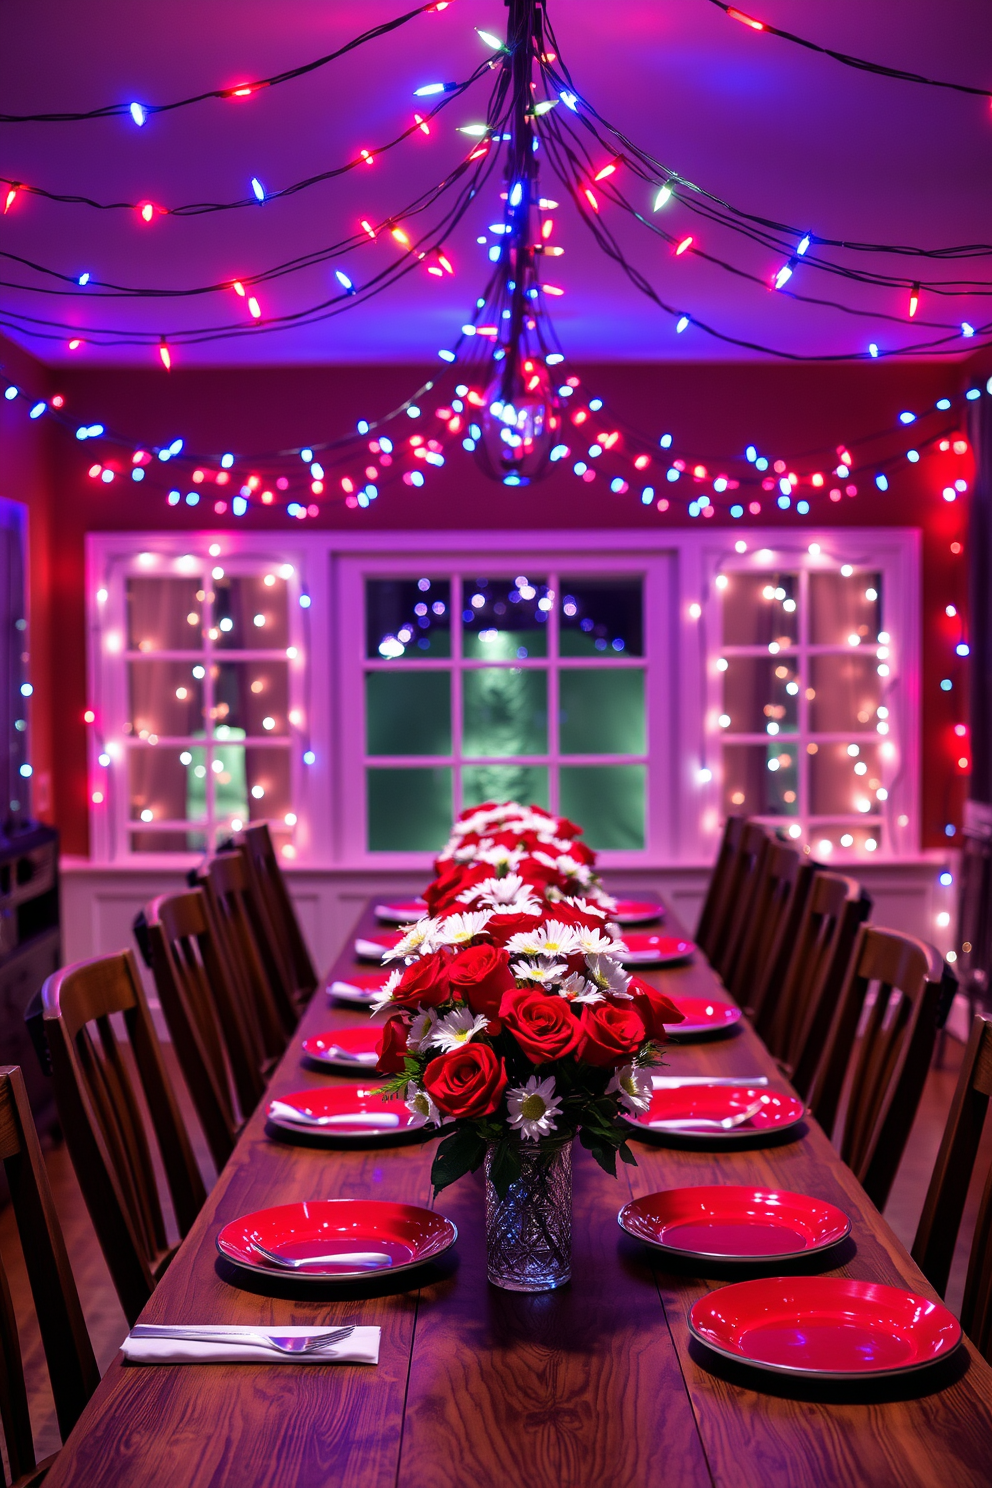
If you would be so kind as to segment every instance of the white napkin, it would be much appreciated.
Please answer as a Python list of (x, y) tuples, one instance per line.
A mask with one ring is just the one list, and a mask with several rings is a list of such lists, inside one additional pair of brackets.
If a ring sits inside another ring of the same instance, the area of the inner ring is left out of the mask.
[(359, 937), (354, 942), (355, 955), (359, 958), (373, 960), (382, 960), (389, 948), (374, 941)]
[[(151, 1364), (229, 1362), (292, 1364), (328, 1364), (340, 1361), (377, 1365), (381, 1330), (375, 1326), (359, 1326), (347, 1337), (335, 1344), (314, 1353), (284, 1353), (235, 1338), (229, 1343), (157, 1338), (132, 1338), (129, 1334), (120, 1347), (124, 1357), (131, 1362)], [(263, 1329), (284, 1336), (309, 1336), (329, 1329), (300, 1326), (280, 1326)], [(225, 1329), (204, 1326), (203, 1332), (214, 1333)]]

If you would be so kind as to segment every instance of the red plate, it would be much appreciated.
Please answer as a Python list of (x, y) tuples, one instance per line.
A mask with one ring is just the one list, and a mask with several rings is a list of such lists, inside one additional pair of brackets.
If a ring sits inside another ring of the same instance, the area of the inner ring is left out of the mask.
[(330, 1067), (357, 1072), (373, 1070), (377, 1062), (377, 1049), (382, 1030), (372, 1026), (363, 1026), (334, 1030), (302, 1040), (303, 1053), (311, 1060)]
[(412, 900), (390, 903), (376, 904), (374, 912), (377, 918), (382, 922), (406, 925), (415, 922), (426, 915), (428, 911), (426, 903), (423, 899), (418, 898)]
[(678, 937), (651, 932), (624, 933), (623, 940), (628, 950), (620, 959), (627, 965), (673, 965), (688, 960), (695, 953), (696, 947), (693, 942)]
[[(267, 1110), (268, 1121), (282, 1130), (310, 1134), (332, 1143), (349, 1143), (388, 1139), (394, 1140), (422, 1134), (423, 1118), (413, 1115), (399, 1098), (385, 1099), (375, 1089), (341, 1085), (336, 1087), (304, 1090), (277, 1097)], [(326, 1124), (315, 1124), (304, 1119), (296, 1120), (278, 1110), (272, 1115), (273, 1105), (296, 1108), (304, 1117), (331, 1118)]]
[(631, 1236), (667, 1253), (718, 1260), (760, 1260), (793, 1258), (834, 1246), (850, 1232), (850, 1220), (841, 1210), (822, 1200), (792, 1192), (733, 1186), (707, 1186), (668, 1190), (643, 1197), (624, 1206), (618, 1214), (619, 1225)]
[(735, 1028), (743, 1016), (741, 1008), (736, 1005), (713, 999), (694, 997), (674, 997), (670, 999), (684, 1015), (684, 1022), (667, 1026), (668, 1036), (675, 1039), (713, 1037)]
[(651, 900), (617, 899), (615, 911), (611, 917), (620, 925), (648, 924), (663, 920), (665, 915), (664, 907), (661, 903)]
[[(722, 1145), (752, 1139), (756, 1135), (781, 1131), (799, 1122), (805, 1113), (803, 1103), (795, 1097), (769, 1089), (742, 1084), (738, 1086), (692, 1086), (654, 1090), (648, 1111), (626, 1114), (626, 1120), (636, 1128), (638, 1135), (664, 1140), (669, 1136)], [(747, 1119), (731, 1127), (722, 1127), (716, 1123), (739, 1116), (757, 1106)], [(691, 1124), (668, 1127), (653, 1124), (668, 1121)]]
[[(241, 1268), (267, 1275), (306, 1280), (352, 1280), (387, 1270), (391, 1273), (422, 1265), (447, 1251), (457, 1239), (457, 1228), (446, 1218), (430, 1210), (406, 1204), (369, 1200), (338, 1199), (296, 1202), (247, 1214), (225, 1225), (216, 1239), (220, 1254)], [(298, 1269), (284, 1269), (262, 1258), (254, 1248), (253, 1241), (288, 1259), (322, 1256), (368, 1254), (369, 1265), (327, 1262)], [(371, 1258), (382, 1255), (390, 1258), (374, 1265)]]
[(354, 952), (357, 958), (361, 960), (381, 961), (385, 953), (397, 946), (404, 937), (404, 932), (400, 930), (373, 933), (356, 938), (354, 945)]
[(350, 1004), (369, 1005), (375, 996), (384, 986), (388, 976), (381, 972), (353, 973), (346, 978), (332, 981), (328, 987), (328, 995), (338, 1001)]
[(688, 1315), (693, 1336), (724, 1357), (780, 1374), (848, 1380), (892, 1375), (923, 1368), (950, 1353), (961, 1342), (961, 1325), (943, 1305), (897, 1287), (843, 1278), (800, 1276), (746, 1281), (716, 1290), (695, 1303)]

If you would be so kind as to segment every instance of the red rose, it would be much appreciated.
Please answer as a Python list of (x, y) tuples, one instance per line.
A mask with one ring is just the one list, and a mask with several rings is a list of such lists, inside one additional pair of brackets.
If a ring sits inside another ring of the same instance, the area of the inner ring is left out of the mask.
[(612, 1067), (627, 1062), (645, 1039), (645, 1027), (637, 1011), (629, 1005), (622, 1007), (607, 1002), (584, 1005), (580, 1020), (582, 1036), (578, 1052), (583, 1061), (593, 1066)]
[(549, 906), (548, 915), (562, 924), (584, 928), (604, 930), (606, 919), (605, 913), (599, 912), (591, 907), (581, 909), (567, 898), (562, 900), (555, 901)]
[(582, 834), (583, 828), (573, 823), (566, 817), (559, 817), (556, 822), (555, 831), (556, 836), (563, 839), (572, 839)]
[(634, 976), (629, 983), (628, 990), (634, 999), (634, 1006), (643, 1023), (648, 1038), (658, 1041), (666, 1039), (665, 1025), (684, 1021), (684, 1016), (663, 992)]
[(573, 839), (569, 844), (568, 855), (587, 866), (594, 864), (596, 860), (596, 853), (584, 843)]
[(494, 914), (485, 927), (486, 933), (499, 944), (504, 944), (512, 935), (528, 931), (533, 931), (537, 925), (541, 923), (541, 917), (532, 914), (512, 913), (510, 914)]
[(441, 1111), (459, 1118), (480, 1117), (492, 1114), (500, 1103), (507, 1081), (504, 1064), (488, 1045), (471, 1042), (431, 1060), (423, 1074), (423, 1085)]
[(443, 953), (438, 952), (410, 964), (404, 969), (400, 982), (392, 993), (393, 1003), (401, 1008), (435, 1007), (449, 1000), (451, 994), (447, 976), (448, 959)]
[(499, 1008), (500, 1016), (529, 1060), (536, 1065), (560, 1058), (576, 1049), (581, 1036), (581, 1028), (567, 1001), (559, 996), (532, 990), (519, 990), (506, 993)]
[(490, 875), (491, 869), (486, 865), (471, 867), (461, 864), (457, 864), (450, 867), (433, 881), (422, 893), (428, 907), (429, 914), (434, 917), (456, 908), (463, 907), (457, 903), (459, 894)]
[(506, 951), (492, 945), (484, 944), (469, 947), (456, 956), (448, 967), (448, 978), (453, 993), (458, 994), (473, 1012), (487, 1015), (490, 1020), (490, 1033), (499, 1032), (497, 1020), (502, 996), (515, 986)]
[(407, 1055), (407, 1040), (411, 1025), (410, 1021), (404, 1017), (392, 1017), (387, 1021), (377, 1044), (377, 1073), (387, 1075), (400, 1074), (404, 1068), (404, 1061)]

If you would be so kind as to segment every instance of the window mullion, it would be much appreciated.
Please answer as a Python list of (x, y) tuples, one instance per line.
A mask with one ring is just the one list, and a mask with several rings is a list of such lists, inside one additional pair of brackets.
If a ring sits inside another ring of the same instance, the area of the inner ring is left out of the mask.
[(203, 662), (205, 671), (203, 697), (204, 701), (204, 722), (205, 744), (204, 759), (206, 771), (205, 782), (205, 803), (207, 852), (212, 853), (216, 847), (214, 775), (213, 764), (213, 732), (215, 688), (213, 672), (214, 652), (211, 634), (214, 618), (213, 577), (205, 572), (203, 580), (204, 595), (202, 636), (203, 640)]
[(463, 808), (462, 787), (463, 692), (462, 683), (462, 667), (463, 657), (462, 634), (463, 582), (460, 571), (450, 575), (451, 667), (451, 738), (453, 807), (456, 816)]
[(547, 720), (549, 810), (557, 816), (560, 811), (559, 766), (560, 746), (559, 675), (559, 618), (561, 598), (559, 574), (553, 571), (548, 578), (548, 585), (554, 597), (547, 621), (548, 631), (547, 698), (548, 715)]

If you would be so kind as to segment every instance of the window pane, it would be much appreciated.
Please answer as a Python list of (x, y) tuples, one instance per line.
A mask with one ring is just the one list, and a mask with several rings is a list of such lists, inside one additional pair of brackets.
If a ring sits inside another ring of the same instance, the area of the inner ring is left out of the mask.
[(596, 849), (642, 849), (645, 845), (645, 811), (646, 769), (645, 765), (629, 764), (614, 766), (563, 766), (560, 770), (560, 810), (563, 815), (584, 825), (583, 840)]
[(453, 813), (452, 792), (452, 772), (449, 766), (430, 768), (371, 768), (367, 770), (368, 814), (368, 846), (370, 851), (439, 851), (450, 833)]
[(640, 577), (605, 579), (584, 577), (561, 578), (560, 653), (564, 656), (584, 656), (611, 652), (639, 656), (643, 654), (642, 583)]
[(723, 712), (731, 721), (722, 725), (737, 733), (767, 732), (770, 723), (777, 726), (772, 732), (795, 732), (797, 728), (797, 698), (799, 686), (796, 658), (727, 657), (727, 666), (723, 673)]
[(288, 702), (289, 678), (288, 663), (274, 660), (222, 662), (213, 664), (215, 737), (223, 737), (223, 728), (235, 729), (248, 736), (285, 736), (289, 733)]
[(450, 675), (448, 671), (415, 672), (398, 670), (373, 672), (366, 674), (366, 752), (371, 755), (446, 755), (451, 752)]
[(450, 656), (450, 582), (446, 579), (425, 579), (370, 579), (366, 581), (366, 655), (371, 658), (403, 658), (408, 661)]
[(508, 756), (526, 754), (543, 754), (547, 748), (547, 680), (545, 671), (505, 667), (464, 671), (462, 676), (464, 712), (463, 733), (463, 753), (467, 756)]
[(797, 755), (796, 745), (762, 744), (728, 744), (723, 744), (723, 811), (728, 814), (735, 811), (757, 816), (794, 816), (798, 814)]
[(836, 744), (819, 744), (816, 753), (810, 757), (810, 810), (813, 815), (856, 815), (882, 810), (876, 794), (880, 787), (884, 789), (878, 756), (878, 746), (874, 744)]
[(874, 726), (883, 689), (882, 679), (878, 675), (876, 658), (853, 651), (847, 654), (822, 655), (810, 657), (810, 679), (813, 696), (810, 700), (809, 718), (811, 731), (818, 732), (860, 731)]
[(548, 777), (548, 766), (500, 765), (489, 764), (462, 767), (462, 808), (489, 801), (515, 800), (525, 804), (535, 804), (547, 808), (549, 804)]
[(223, 649), (254, 649), (285, 648), (288, 643), (288, 610), (286, 581), (271, 572), (263, 575), (227, 576), (219, 580), (212, 580), (214, 595), (214, 625), (220, 633), (215, 644)]
[(722, 591), (722, 640), (729, 645), (767, 645), (773, 642), (783, 645), (794, 644), (798, 633), (798, 576), (794, 574), (765, 573), (757, 574), (733, 572), (727, 575), (728, 583)]
[[(176, 748), (166, 747), (133, 748), (128, 751), (129, 817), (147, 822), (166, 821), (199, 820), (205, 816), (205, 798), (202, 793), (199, 801), (189, 800), (187, 782), (190, 771)], [(198, 751), (201, 767), (203, 760), (203, 748)], [(184, 757), (188, 759), (190, 752), (185, 750)]]
[(881, 624), (881, 577), (879, 573), (856, 571), (848, 576), (834, 572), (811, 573), (809, 583), (810, 605), (810, 639), (813, 644), (847, 645), (852, 634), (875, 641)]
[(542, 657), (547, 654), (547, 614), (551, 607), (546, 581), (521, 575), (516, 576), (523, 581), (518, 585), (516, 580), (466, 576), (463, 580), (463, 654), (470, 658), (486, 659), (507, 656), (520, 658)]
[(248, 813), (251, 820), (268, 819), (283, 822), (287, 813), (292, 811), (290, 753), (288, 749), (271, 749), (249, 746), (245, 750), (245, 778), (248, 791)]
[(207, 840), (204, 832), (173, 832), (135, 831), (130, 834), (132, 853), (172, 853), (176, 852), (203, 853), (207, 848)]
[[(247, 792), (245, 774), (245, 748), (239, 743), (222, 742), (215, 744), (210, 768), (214, 787), (214, 816), (228, 831), (231, 817), (244, 821), (248, 817)], [(192, 819), (200, 819), (206, 815), (206, 779), (208, 772), (205, 748), (192, 745), (184, 753), (191, 757), (187, 775), (187, 814)], [(240, 731), (226, 730), (227, 734), (240, 738)]]
[(130, 731), (139, 737), (156, 736), (186, 736), (203, 731), (202, 679), (194, 676), (192, 663), (175, 661), (130, 661), (128, 665), (130, 704)]
[(560, 747), (563, 754), (643, 754), (646, 749), (644, 673), (641, 669), (610, 669), (604, 668), (563, 669), (559, 675), (560, 709)]
[(128, 577), (126, 581), (126, 600), (129, 649), (146, 651), (165, 650), (198, 650), (201, 645), (201, 603), (197, 592), (202, 593), (200, 578), (160, 578)]

